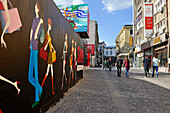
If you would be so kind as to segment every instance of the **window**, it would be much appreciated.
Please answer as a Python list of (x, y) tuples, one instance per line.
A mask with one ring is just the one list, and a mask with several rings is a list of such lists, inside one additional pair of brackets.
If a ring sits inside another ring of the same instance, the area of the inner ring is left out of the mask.
[(108, 55), (108, 51), (106, 51), (106, 55)]
[(130, 35), (134, 34), (133, 33), (133, 30), (130, 30)]
[(161, 8), (165, 6), (165, 0), (160, 0), (155, 4), (154, 9), (154, 14), (155, 14), (160, 11), (163, 9)]
[(110, 55), (112, 55), (112, 51), (110, 51)]
[(157, 34), (159, 31), (159, 33), (162, 32), (163, 29), (165, 29), (165, 19), (161, 21), (157, 24), (156, 23), (155, 30)]
[(165, 18), (162, 22), (162, 29), (166, 28), (165, 27)]
[(142, 20), (137, 24), (137, 31), (141, 28), (143, 27)]
[(139, 37), (137, 40), (137, 45), (140, 45), (142, 42), (142, 37)]

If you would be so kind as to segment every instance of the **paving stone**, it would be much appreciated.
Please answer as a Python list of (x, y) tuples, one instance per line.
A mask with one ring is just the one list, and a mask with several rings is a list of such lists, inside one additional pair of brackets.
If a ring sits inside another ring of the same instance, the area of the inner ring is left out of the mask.
[[(84, 78), (77, 84), (67, 92), (62, 100), (48, 110), (47, 113), (61, 113), (59, 112), (66, 113), (169, 113), (170, 111), (170, 90), (164, 88), (145, 81), (140, 80), (132, 78), (128, 78), (124, 76), (120, 78), (116, 76), (116, 72), (114, 69), (112, 72), (108, 72), (108, 70), (96, 69), (89, 69), (91, 70), (87, 70), (84, 74)], [(124, 72), (121, 74), (124, 75)]]

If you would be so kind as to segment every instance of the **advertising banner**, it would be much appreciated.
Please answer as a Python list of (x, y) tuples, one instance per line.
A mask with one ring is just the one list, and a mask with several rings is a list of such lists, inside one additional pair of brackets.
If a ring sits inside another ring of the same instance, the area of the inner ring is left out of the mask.
[(148, 36), (149, 38), (153, 31), (153, 17), (152, 6), (154, 6), (150, 3), (145, 3), (144, 10), (144, 16), (145, 28), (144, 26), (145, 30), (144, 28), (145, 32), (144, 30), (145, 34), (144, 34), (147, 39)]
[(71, 5), (67, 6), (63, 5), (58, 5), (58, 7), (63, 15), (69, 22), (73, 28), (74, 28), (76, 32), (87, 32), (88, 30), (88, 18), (89, 20), (88, 16), (89, 18), (88, 4), (82, 4), (78, 5)]
[(91, 50), (91, 55), (94, 55), (95, 51), (95, 45), (93, 44), (88, 44), (85, 46)]
[(133, 45), (133, 37), (129, 37), (129, 46), (132, 47)]

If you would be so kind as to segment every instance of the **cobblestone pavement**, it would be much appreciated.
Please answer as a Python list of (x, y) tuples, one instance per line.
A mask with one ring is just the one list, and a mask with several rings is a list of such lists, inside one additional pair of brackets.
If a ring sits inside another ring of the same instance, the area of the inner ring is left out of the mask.
[(77, 84), (66, 93), (62, 100), (48, 110), (47, 113), (102, 113), (170, 113), (170, 90), (163, 88), (145, 81), (140, 80), (132, 78), (127, 78), (123, 76), (120, 78), (116, 76), (116, 71), (108, 72), (108, 70), (96, 69), (88, 69), (84, 74), (84, 78)]

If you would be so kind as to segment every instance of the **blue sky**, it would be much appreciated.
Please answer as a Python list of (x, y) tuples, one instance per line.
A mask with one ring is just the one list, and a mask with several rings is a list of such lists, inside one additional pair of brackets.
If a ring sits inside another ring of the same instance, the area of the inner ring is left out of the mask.
[(75, 5), (78, 4), (82, 4), (84, 3), (89, 5), (90, 17), (91, 20), (94, 20), (98, 22), (99, 30), (98, 29), (99, 35), (99, 39), (100, 41), (104, 41), (110, 46), (115, 46), (115, 40), (120, 31), (123, 26), (128, 24), (128, 25), (132, 23), (132, 12), (131, 1), (133, 0), (54, 0), (57, 5), (67, 5), (71, 4)]

